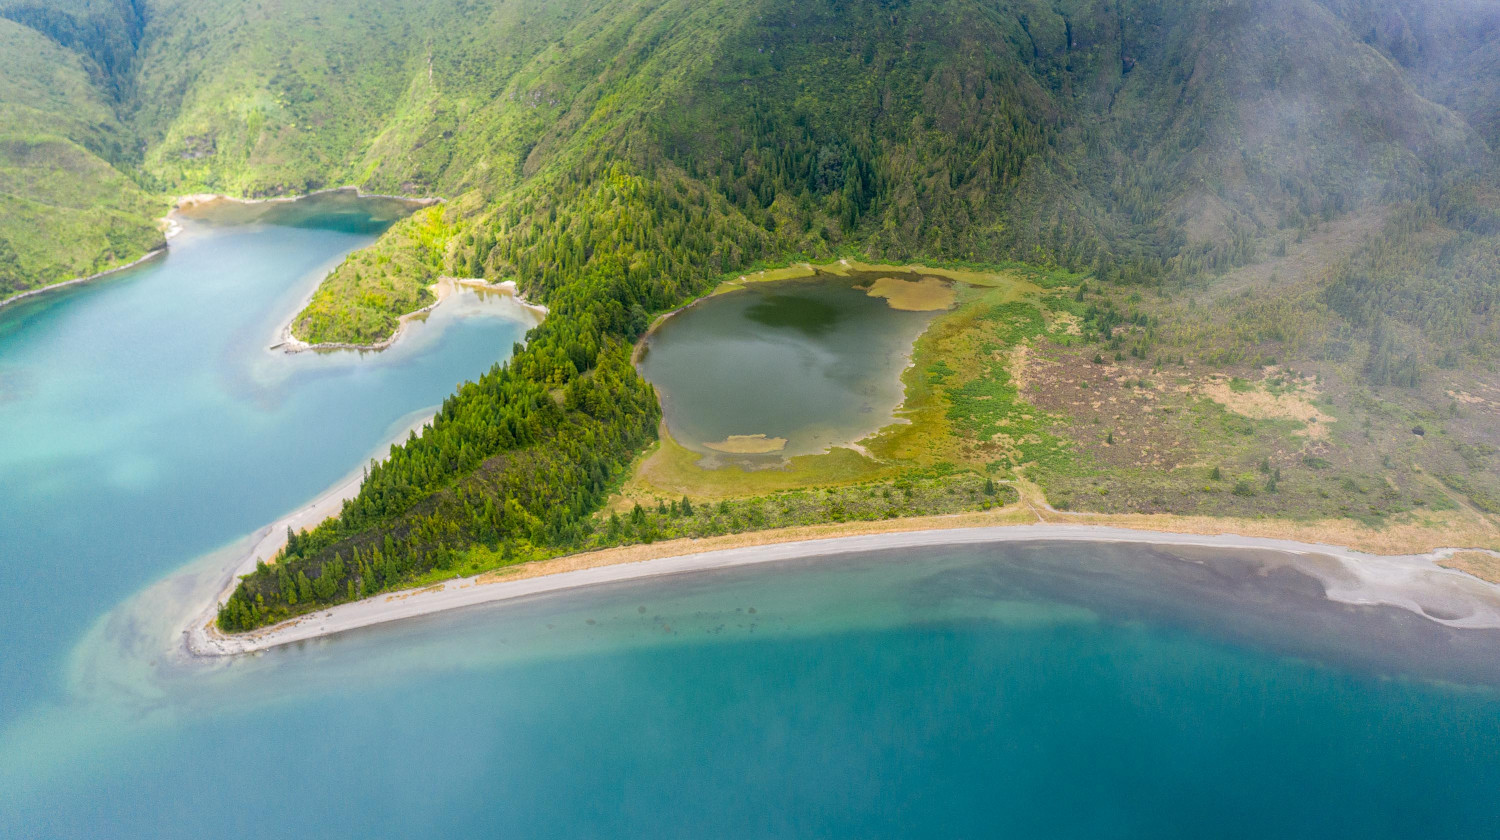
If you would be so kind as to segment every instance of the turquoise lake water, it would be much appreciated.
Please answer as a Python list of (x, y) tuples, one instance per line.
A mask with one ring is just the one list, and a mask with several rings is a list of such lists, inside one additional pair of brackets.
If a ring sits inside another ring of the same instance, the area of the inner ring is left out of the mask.
[(1500, 632), (1452, 630), (1407, 611), (1329, 603), (1315, 580), (1257, 553), (1055, 542), (889, 552), (773, 564), (580, 590), (361, 631), (227, 662), (182, 657), (175, 635), (250, 533), (331, 486), (465, 379), (503, 357), (528, 324), (514, 307), (470, 297), (444, 308), (385, 355), (284, 356), (265, 350), (324, 268), (374, 236), (381, 222), (303, 207), (288, 217), (191, 224), (165, 260), (128, 275), (0, 312), (0, 820), (0, 837), (1029, 837), (1500, 837)]

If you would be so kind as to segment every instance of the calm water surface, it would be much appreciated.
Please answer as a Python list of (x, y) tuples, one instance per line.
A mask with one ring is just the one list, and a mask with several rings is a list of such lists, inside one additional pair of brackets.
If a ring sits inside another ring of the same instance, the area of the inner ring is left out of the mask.
[(599, 837), (1322, 837), (1495, 836), (1500, 720), (1496, 634), (1453, 632), (1408, 612), (1328, 604), (1312, 579), (1286, 571), (1265, 576), (1255, 557), (1108, 545), (1038, 544), (877, 554), (624, 584), (373, 629), (205, 669), (159, 660), (63, 706), (38, 711), (0, 741), (0, 828), (14, 836)]
[(138, 273), (0, 315), (0, 552), (0, 654), (0, 837), (974, 837), (1500, 837), (1500, 633), (1451, 630), (1406, 611), (1328, 603), (1315, 580), (1250, 552), (1053, 543), (875, 553), (611, 585), (371, 629), (226, 662), (194, 662), (175, 654), (175, 636), (246, 534), (328, 487), (452, 388), (503, 355), (525, 323), (444, 311), (387, 355), (283, 357), (264, 350), (323, 267), (369, 239), (376, 224), (345, 220), (190, 228), (167, 260)]
[(908, 362), (913, 343), (937, 313), (898, 310), (861, 289), (882, 274), (857, 274), (753, 283), (700, 301), (665, 321), (650, 338), (640, 371), (662, 394), (665, 420), (674, 439), (693, 450), (720, 457), (710, 445), (735, 436), (763, 435), (788, 441), (775, 458), (820, 452), (858, 439), (890, 423), (904, 392), (899, 376)]
[(398, 203), (331, 194), (295, 203), (217, 207), (187, 217), (167, 256), (125, 274), (0, 308), (0, 593), (7, 606), (0, 613), (0, 721), (58, 690), (63, 656), (104, 612), (138, 589), (191, 559), (273, 520), (328, 487), (433, 408), (462, 380), (473, 378), (506, 355), (532, 322), (515, 304), (463, 294), (385, 353), (286, 354), (267, 350), (327, 269), (374, 237), (409, 208)]

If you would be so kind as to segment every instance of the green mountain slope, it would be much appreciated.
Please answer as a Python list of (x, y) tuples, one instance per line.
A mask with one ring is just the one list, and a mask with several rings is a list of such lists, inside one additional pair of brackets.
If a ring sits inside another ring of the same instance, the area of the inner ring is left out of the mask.
[(125, 157), (125, 133), (88, 70), (84, 59), (34, 30), (0, 16), (0, 196), (7, 208), (0, 216), (0, 299), (43, 284), (91, 274), (135, 259), (163, 242), (154, 220), (165, 212), (165, 202), (150, 194), (110, 162)]
[[(351, 182), (379, 192), (464, 196), (482, 206), (611, 137), (629, 133), (637, 165), (662, 157), (721, 192), (762, 228), (770, 216), (799, 229), (781, 239), (809, 252), (850, 245), (892, 256), (924, 252), (1020, 257), (1059, 255), (1133, 277), (1189, 274), (1243, 260), (1249, 238), (1426, 183), (1434, 172), (1483, 161), (1494, 124), (1493, 45), (1462, 9), (1425, 2), (1097, 2), (774, 3), (519, 2), (494, 6), (445, 0), (376, 7), (338, 0), (290, 8), (230, 0), (156, 3), (142, 9), (100, 0), (44, 15), (28, 4), (5, 12), (63, 35), (75, 55), (129, 126), (104, 135), (125, 148), (145, 141), (137, 178), (169, 194), (212, 190), (247, 196), (296, 193)], [(74, 18), (125, 36), (86, 40)], [(787, 195), (792, 179), (811, 184), (812, 201)], [(137, 37), (123, 21), (134, 12), (150, 22)], [(832, 178), (842, 198), (825, 202)]]

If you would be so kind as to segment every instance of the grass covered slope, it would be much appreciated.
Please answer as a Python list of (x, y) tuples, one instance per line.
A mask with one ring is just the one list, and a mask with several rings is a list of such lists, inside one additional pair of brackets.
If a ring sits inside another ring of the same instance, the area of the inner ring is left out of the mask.
[[(1461, 66), (1464, 16), (1439, 3), (1385, 0), (1204, 3), (1168, 0), (976, 3), (971, 0), (924, 0), (915, 4), (528, 0), (491, 7), (447, 0), (373, 6), (340, 0), (290, 6), (243, 2), (81, 0), (50, 9), (14, 2), (0, 8), (70, 55), (120, 122), (104, 133), (125, 153), (105, 158), (132, 179), (169, 195), (210, 191), (248, 197), (292, 194), (349, 182), (379, 192), (464, 198), (449, 221), (489, 216), (518, 190), (557, 186), (558, 169), (625, 161), (631, 174), (654, 180), (663, 162), (724, 195), (737, 213), (775, 238), (771, 252), (825, 256), (845, 248), (902, 260), (926, 254), (980, 258), (1061, 259), (1131, 280), (1220, 269), (1244, 261), (1268, 227), (1294, 224), (1430, 181), (1436, 169), (1483, 154), (1482, 137), (1459, 116), (1487, 114), (1493, 87)], [(120, 223), (66, 209), (98, 239)], [(344, 286), (389, 301), (388, 322), (410, 297)], [(351, 324), (334, 332), (363, 335), (373, 322), (363, 306)], [(580, 156), (597, 147), (629, 153), (585, 163)]]
[(151, 195), (108, 161), (125, 153), (120, 142), (122, 130), (109, 105), (90, 78), (83, 59), (35, 31), (0, 16), (0, 199), (6, 206), (0, 217), (0, 299), (54, 282), (90, 275), (131, 261), (164, 242), (155, 220), (166, 211), (166, 202)]
[[(767, 234), (771, 252), (827, 256), (846, 248), (900, 260), (922, 255), (1066, 260), (1132, 279), (1221, 268), (1243, 261), (1264, 229), (1369, 199), (1370, 184), (1424, 184), (1436, 162), (1472, 156), (1475, 138), (1453, 114), (1417, 96), (1401, 72), (1319, 3), (1244, 4), (1142, 3), (1128, 10), (1096, 3), (980, 5), (964, 0), (933, 0), (915, 5), (751, 3), (518, 3), (474, 14), (443, 0), (367, 11), (337, 2), (272, 13), (229, 2), (166, 5), (143, 54), (140, 131), (153, 137), (145, 168), (176, 191), (223, 190), (246, 195), (280, 194), (351, 182), (379, 191), (455, 198), (456, 218), (497, 218), (492, 208), (538, 187), (559, 188), (558, 171), (625, 162), (629, 174), (655, 180), (663, 163), (724, 196), (734, 212)], [(189, 85), (180, 55), (190, 49), (210, 59)], [(632, 151), (605, 162), (598, 148)]]
[(164, 2), (151, 4), (151, 26), (141, 54), (135, 126), (148, 145), (142, 167), (174, 192), (219, 192), (246, 197), (301, 194), (327, 187), (367, 182), (360, 156), (388, 119), (395, 118), (402, 91), (418, 76), (424, 42), (440, 33), (420, 34), (430, 21), (439, 28), (457, 21), (456, 8), (439, 11), (426, 4), (359, 4), (334, 0), (312, 4), (262, 4), (239, 2)]

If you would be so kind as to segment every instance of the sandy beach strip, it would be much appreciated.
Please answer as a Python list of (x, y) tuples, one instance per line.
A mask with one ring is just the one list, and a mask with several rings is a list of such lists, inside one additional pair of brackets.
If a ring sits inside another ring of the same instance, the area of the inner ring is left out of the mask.
[[(271, 560), (285, 544), (288, 529), (299, 531), (313, 528), (327, 519), (341, 514), (344, 502), (355, 497), (364, 481), (367, 461), (312, 500), (250, 535), (250, 545), (233, 563), (226, 567), (214, 585), (213, 600), (196, 613), (184, 636), (204, 632), (215, 620), (219, 604), (226, 600), (238, 585), (240, 577), (254, 571), (258, 562)], [(402, 443), (413, 433), (420, 435), (433, 418), (433, 413), (425, 411), (416, 414), (415, 419), (400, 425), (398, 433), (392, 436), (370, 455), (372, 459), (383, 460), (390, 447)], [(223, 636), (214, 628), (212, 634)], [(189, 637), (190, 648), (194, 641)]]
[(611, 583), (800, 559), (812, 559), (890, 550), (1046, 541), (1117, 543), (1273, 551), (1285, 554), (1288, 564), (1321, 581), (1330, 600), (1356, 605), (1400, 607), (1455, 628), (1500, 629), (1500, 587), (1435, 563), (1449, 548), (1422, 555), (1385, 556), (1362, 553), (1344, 547), (1230, 534), (1208, 535), (1141, 530), (1101, 525), (1039, 523), (964, 527), (929, 527), (887, 532), (774, 542), (774, 532), (764, 544), (714, 549), (724, 539), (688, 540), (581, 554), (448, 581), (421, 589), (390, 593), (317, 611), (258, 631), (229, 635), (214, 628), (212, 607), (186, 632), (188, 652), (198, 656), (231, 656), (444, 611)]
[[(1478, 539), (1474, 545), (1491, 545), (1494, 535), (1425, 524), (1354, 535), (1345, 521), (1311, 523), (1154, 515), (1119, 515), (1057, 511), (1033, 488), (1021, 487), (1021, 502), (992, 512), (800, 527), (605, 549), (532, 562), (330, 607), (247, 633), (223, 634), (213, 625), (217, 607), (232, 592), (236, 577), (230, 576), (216, 603), (209, 604), (184, 632), (187, 652), (200, 657), (232, 656), (450, 610), (609, 583), (782, 561), (892, 550), (1045, 541), (1120, 543), (1279, 552), (1297, 569), (1322, 582), (1327, 598), (1345, 604), (1399, 607), (1454, 628), (1500, 629), (1500, 587), (1443, 562), (1456, 555), (1479, 554), (1500, 560), (1500, 554), (1488, 549), (1432, 548), (1438, 539)], [(652, 333), (666, 320), (696, 304), (698, 300), (658, 317), (634, 349), (637, 364)], [(447, 278), (454, 283), (495, 289), (481, 281)], [(277, 523), (268, 539), (284, 540), (285, 525)], [(1346, 540), (1367, 550), (1326, 543), (1323, 539)], [(241, 564), (240, 575), (254, 568), (253, 559)]]
[(413, 203), (423, 207), (444, 202), (442, 197), (397, 195), (365, 192), (359, 185), (344, 185), (315, 190), (309, 193), (261, 198), (240, 198), (221, 193), (199, 193), (180, 196), (173, 202), (174, 209), (190, 208), (197, 205), (221, 201), (247, 205), (279, 203), (290, 203), (325, 194), (341, 192), (353, 192), (358, 198), (388, 199)]

